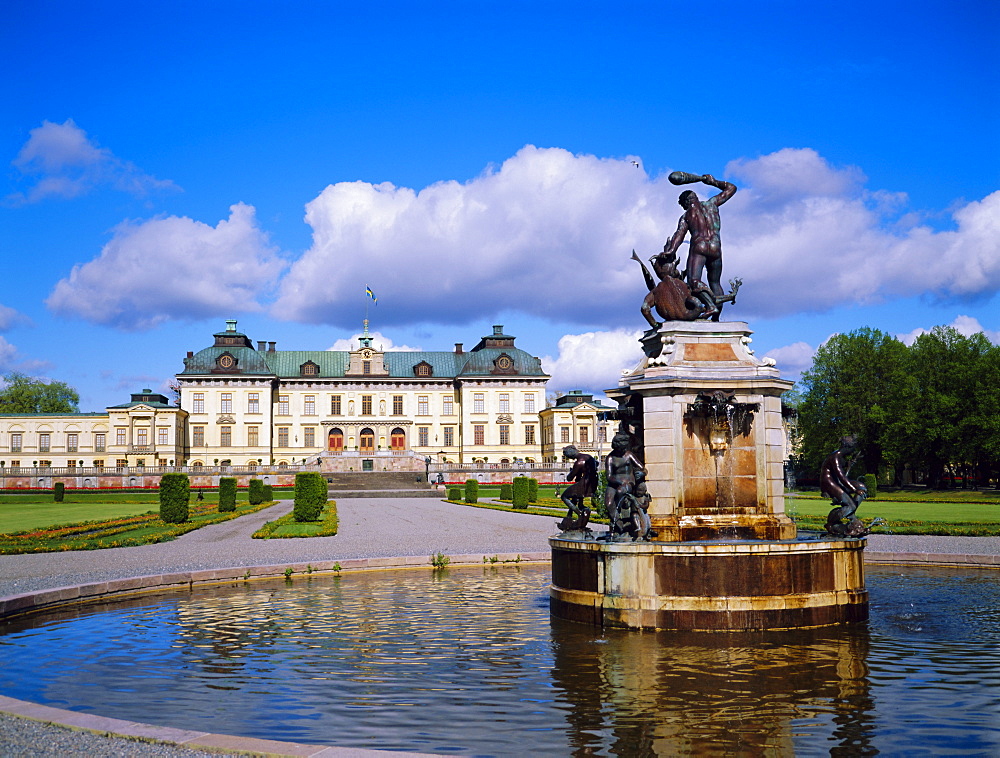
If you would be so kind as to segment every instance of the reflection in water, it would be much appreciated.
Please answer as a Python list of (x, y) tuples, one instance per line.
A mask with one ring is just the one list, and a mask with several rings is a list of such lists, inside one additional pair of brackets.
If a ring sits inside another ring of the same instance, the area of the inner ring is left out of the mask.
[(572, 704), (568, 717), (572, 749), (582, 754), (598, 752), (611, 734), (611, 753), (622, 755), (778, 754), (787, 755), (796, 752), (795, 733), (824, 734), (829, 743), (855, 755), (870, 753), (874, 712), (866, 674), (869, 632), (865, 625), (839, 629), (739, 634), (609, 632), (605, 637), (582, 634), (578, 625), (553, 620), (554, 682)]
[(998, 754), (1000, 707), (1000, 575), (988, 572), (882, 569), (868, 570), (873, 615), (870, 623), (836, 628), (746, 634), (606, 631), (548, 618), (546, 567), (505, 567), (363, 574), (259, 583), (134, 599), (0, 624), (0, 691), (12, 696), (125, 719), (276, 739), (452, 754), (699, 755), (854, 755), (910, 752)]

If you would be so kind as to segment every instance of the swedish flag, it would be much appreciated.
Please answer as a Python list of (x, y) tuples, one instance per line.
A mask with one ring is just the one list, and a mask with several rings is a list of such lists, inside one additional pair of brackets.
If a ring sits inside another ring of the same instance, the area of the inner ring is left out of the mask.
[(377, 304), (377, 298), (374, 294), (370, 287), (366, 286), (366, 295), (372, 299), (375, 304)]

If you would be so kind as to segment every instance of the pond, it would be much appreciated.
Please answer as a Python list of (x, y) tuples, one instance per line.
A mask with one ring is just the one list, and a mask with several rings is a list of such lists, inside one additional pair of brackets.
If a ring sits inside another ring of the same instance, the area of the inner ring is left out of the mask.
[(1000, 755), (1000, 572), (882, 566), (866, 569), (872, 619), (866, 624), (822, 629), (752, 633), (691, 633), (602, 630), (550, 619), (548, 609), (549, 567), (509, 566), (362, 573), (243, 584), (137, 597), (0, 623), (0, 691), (11, 697), (117, 718), (212, 732), (354, 747), (465, 755), (542, 754), (558, 755), (849, 754)]

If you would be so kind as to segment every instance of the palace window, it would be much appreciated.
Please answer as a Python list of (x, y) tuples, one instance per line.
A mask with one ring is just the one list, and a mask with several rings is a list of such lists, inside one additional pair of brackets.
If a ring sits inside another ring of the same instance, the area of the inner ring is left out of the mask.
[(476, 413), (485, 413), (485, 401), (483, 393), (474, 393), (473, 412)]
[(535, 413), (535, 394), (526, 394), (524, 397), (524, 413)]
[(602, 425), (602, 426), (598, 427), (597, 437), (600, 442), (607, 442), (606, 427)]
[(303, 431), (304, 433), (304, 446), (310, 448), (315, 446), (315, 427), (305, 427)]
[(289, 427), (283, 427), (285, 426), (277, 428), (278, 447), (287, 448), (289, 445)]
[(127, 459), (116, 459), (116, 467), (119, 469), (123, 469), (127, 468), (128, 464)]
[(232, 414), (232, 393), (226, 392), (222, 393), (221, 392), (220, 413)]
[(418, 397), (418, 407), (417, 414), (422, 416), (425, 415), (429, 415), (429, 396), (423, 395)]
[(104, 467), (104, 461), (99, 459), (93, 461), (93, 467), (99, 471), (103, 471)]
[(220, 446), (224, 447), (228, 447), (232, 445), (232, 426), (225, 425), (220, 427)]
[(444, 436), (444, 446), (449, 447), (454, 446), (454, 427), (450, 426), (445, 426), (443, 430)]
[(510, 445), (510, 425), (499, 425), (500, 445)]
[(560, 435), (561, 443), (570, 443), (570, 427), (560, 427)]
[(22, 433), (11, 433), (10, 438), (10, 448), (11, 452), (22, 452)]
[(420, 426), (418, 429), (418, 442), (419, 446), (426, 447), (429, 445), (429, 427), (424, 426)]
[(510, 413), (510, 397), (509, 393), (500, 393), (499, 398), (499, 413)]
[(474, 425), (474, 445), (485, 445), (485, 425)]
[(403, 395), (394, 395), (392, 399), (393, 407), (392, 411), (393, 415), (403, 415)]
[(579, 437), (579, 441), (581, 445), (589, 445), (589, 427), (580, 427), (578, 430)]
[(106, 433), (95, 433), (94, 438), (94, 444), (95, 452), (105, 452), (106, 446)]
[(342, 395), (332, 395), (331, 398), (331, 415), (338, 416), (342, 414)]
[(51, 437), (50, 433), (39, 433), (39, 452), (49, 452), (51, 445)]
[(168, 428), (158, 428), (157, 432), (158, 436), (157, 444), (162, 445), (168, 445)]
[(204, 393), (198, 392), (193, 394), (193, 406), (192, 413), (205, 413), (205, 398)]
[(67, 433), (67, 452), (78, 452), (78, 433)]
[(372, 363), (370, 360), (362, 360), (362, 374), (367, 375), (371, 375)]
[(316, 410), (315, 395), (306, 395), (304, 398), (304, 415), (316, 415)]
[(278, 400), (278, 415), (289, 415), (289, 395), (279, 395)]
[(259, 426), (249, 426), (247, 429), (248, 446), (253, 447), (259, 446)]
[(248, 402), (247, 413), (260, 413), (260, 408), (259, 393), (248, 393)]
[(372, 403), (373, 395), (361, 395), (361, 415), (372, 415)]
[(443, 406), (442, 410), (444, 415), (454, 415), (454, 399), (453, 395), (448, 394), (443, 397)]
[(192, 427), (192, 446), (197, 447), (203, 447), (205, 444), (205, 426), (197, 425)]
[(143, 446), (148, 446), (149, 442), (148, 434), (148, 430), (144, 428), (140, 428), (136, 430), (136, 445)]
[(530, 424), (529, 425), (525, 425), (524, 430), (525, 445), (535, 445), (535, 426)]

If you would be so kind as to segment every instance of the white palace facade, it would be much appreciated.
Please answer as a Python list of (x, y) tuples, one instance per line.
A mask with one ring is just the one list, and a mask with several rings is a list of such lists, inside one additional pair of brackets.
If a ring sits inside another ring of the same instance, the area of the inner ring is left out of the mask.
[(187, 355), (184, 370), (177, 375), (181, 406), (187, 414), (186, 461), (192, 466), (322, 463), (325, 470), (404, 470), (424, 467), (426, 457), (437, 463), (505, 463), (542, 460), (539, 414), (545, 403), (546, 376), (539, 359), (515, 347), (515, 339), (498, 326), (467, 352), (459, 342), (451, 352), (381, 351), (366, 329), (354, 350), (277, 350), (274, 342), (253, 342), (229, 320), (225, 331), (214, 334), (214, 345)]
[(159, 474), (182, 467), (196, 475), (249, 475), (270, 470), (276, 475), (304, 468), (329, 472), (395, 471), (442, 472), (448, 481), (463, 481), (467, 472), (533, 470), (543, 479), (563, 479), (562, 447), (572, 443), (585, 452), (600, 453), (606, 438), (605, 407), (577, 390), (559, 398), (552, 408), (545, 408), (547, 379), (539, 360), (515, 346), (515, 339), (498, 326), (468, 351), (458, 342), (452, 351), (383, 351), (365, 329), (354, 350), (278, 350), (275, 342), (252, 342), (231, 319), (208, 347), (187, 353), (182, 371), (176, 375), (177, 401), (147, 389), (131, 395), (130, 401), (96, 413), (0, 415), (0, 487), (48, 487), (60, 480), (70, 487), (155, 486)]

